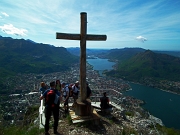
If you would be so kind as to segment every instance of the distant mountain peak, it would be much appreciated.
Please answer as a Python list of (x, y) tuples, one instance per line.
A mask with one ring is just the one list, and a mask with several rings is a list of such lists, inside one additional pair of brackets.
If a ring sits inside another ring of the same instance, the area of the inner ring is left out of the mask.
[(25, 40), (28, 41), (32, 43), (37, 43), (29, 39)]
[(165, 54), (162, 54), (156, 53), (150, 50), (145, 50), (147, 51), (141, 52), (139, 53), (127, 60), (123, 63), (120, 64), (118, 68), (118, 72), (120, 73), (120, 76), (125, 76), (130, 79), (133, 80), (133, 79), (137, 80), (144, 76), (147, 77), (154, 77), (159, 79), (180, 80), (179, 78), (180, 72), (180, 58)]

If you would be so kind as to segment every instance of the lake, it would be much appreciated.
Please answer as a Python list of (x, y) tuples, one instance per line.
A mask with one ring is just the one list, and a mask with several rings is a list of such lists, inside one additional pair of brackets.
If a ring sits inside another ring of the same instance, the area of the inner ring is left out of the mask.
[(107, 60), (109, 59), (102, 59), (99, 58), (95, 59), (87, 59), (88, 63), (93, 66), (94, 71), (95, 70), (98, 70), (100, 75), (102, 75), (102, 72), (105, 70), (111, 70), (114, 68), (111, 66), (115, 65), (115, 62), (111, 62)]
[[(149, 111), (152, 115), (161, 119), (166, 127), (172, 127), (176, 129), (180, 129), (180, 95), (178, 95), (170, 93), (154, 88), (138, 84), (130, 83), (130, 85), (132, 88), (133, 89), (129, 91), (122, 94), (132, 96), (134, 97), (145, 101), (147, 103), (142, 106), (142, 107)], [(97, 58), (99, 59), (87, 59), (88, 63), (92, 65), (94, 70), (96, 70), (100, 71), (100, 75), (101, 74), (103, 70), (109, 70), (113, 69), (112, 67), (115, 63), (113, 62), (109, 62), (108, 59), (101, 59)]]
[(178, 129), (180, 129), (180, 96), (175, 94), (170, 93), (154, 88), (153, 88), (146, 86), (143, 85), (130, 83), (130, 85), (132, 88), (133, 89), (129, 91), (124, 93), (124, 95), (127, 95), (132, 96), (139, 99), (144, 100), (146, 104), (145, 103), (142, 107), (149, 111), (151, 114), (161, 119), (166, 127), (172, 127)]

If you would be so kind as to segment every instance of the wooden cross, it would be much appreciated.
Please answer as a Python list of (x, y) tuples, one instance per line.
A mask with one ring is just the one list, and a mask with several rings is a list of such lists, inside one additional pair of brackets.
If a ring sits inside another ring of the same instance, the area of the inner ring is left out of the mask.
[(85, 12), (81, 12), (81, 25), (80, 32), (82, 33), (78, 34), (74, 34), (62, 33), (56, 33), (56, 39), (61, 39), (76, 40), (80, 40), (80, 46), (81, 50), (80, 57), (80, 85), (81, 87), (80, 86), (81, 99), (80, 99), (82, 102), (86, 100), (86, 92), (87, 94), (86, 89), (86, 40), (99, 41), (104, 41), (108, 38), (107, 37), (106, 35), (93, 35), (87, 34), (87, 13)]

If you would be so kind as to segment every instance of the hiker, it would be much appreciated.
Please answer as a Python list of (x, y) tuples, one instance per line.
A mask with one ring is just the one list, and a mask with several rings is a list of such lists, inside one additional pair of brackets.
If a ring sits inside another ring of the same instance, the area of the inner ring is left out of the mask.
[(55, 89), (55, 81), (51, 81), (53, 82), (50, 82), (50, 89), (46, 90), (43, 94), (44, 95), (40, 96), (40, 100), (42, 100), (44, 98), (46, 99), (45, 106), (45, 118), (46, 116), (45, 125), (45, 134), (48, 135), (49, 135), (48, 130), (49, 132), (49, 121), (51, 117), (52, 112), (53, 113), (54, 121), (54, 134), (57, 134), (57, 130), (59, 118), (59, 106), (61, 98), (60, 92), (59, 91)]
[[(87, 93), (86, 102), (85, 102), (87, 106), (87, 111), (90, 116), (92, 112), (91, 111), (91, 102), (90, 97), (92, 94), (92, 92), (89, 86), (89, 84), (90, 83), (86, 82), (86, 87)], [(88, 99), (89, 99), (89, 100), (88, 101)]]
[(74, 85), (72, 87), (73, 92), (73, 96), (74, 102), (72, 106), (73, 106), (73, 108), (76, 103), (77, 98), (78, 100), (79, 87), (79, 81), (76, 81)]
[(62, 83), (62, 89), (63, 95), (64, 107), (65, 113), (68, 113), (69, 107), (68, 103), (69, 99), (69, 90), (68, 85), (65, 84), (67, 83)]
[(112, 107), (109, 103), (109, 99), (106, 94), (106, 92), (104, 92), (103, 95), (104, 96), (100, 98), (100, 102), (101, 102), (100, 106), (102, 110), (107, 109), (111, 109)]
[(89, 86), (89, 83), (87, 81), (86, 84), (87, 88), (86, 86), (87, 90), (87, 98), (89, 99), (92, 94), (92, 92)]
[(56, 87), (55, 87), (62, 95), (61, 88), (61, 84), (60, 80), (56, 80)]
[(46, 91), (47, 88), (45, 83), (43, 82), (40, 83), (41, 88), (39, 90), (41, 95), (42, 94)]

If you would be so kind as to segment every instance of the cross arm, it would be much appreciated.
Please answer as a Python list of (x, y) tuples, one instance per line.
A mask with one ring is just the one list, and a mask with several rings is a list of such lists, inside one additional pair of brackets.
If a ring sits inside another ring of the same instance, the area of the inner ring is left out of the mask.
[[(81, 38), (80, 34), (75, 34), (61, 33), (56, 33), (56, 39), (61, 39), (76, 40), (81, 40)], [(86, 40), (97, 41), (104, 41), (108, 38), (107, 37), (106, 35), (97, 35), (87, 34), (86, 36)]]
[(104, 41), (108, 38), (107, 37), (106, 35), (95, 35), (87, 34), (86, 39), (86, 40), (99, 41)]
[(80, 34), (74, 34), (60, 33), (56, 33), (56, 39), (63, 39), (76, 40), (80, 40)]

